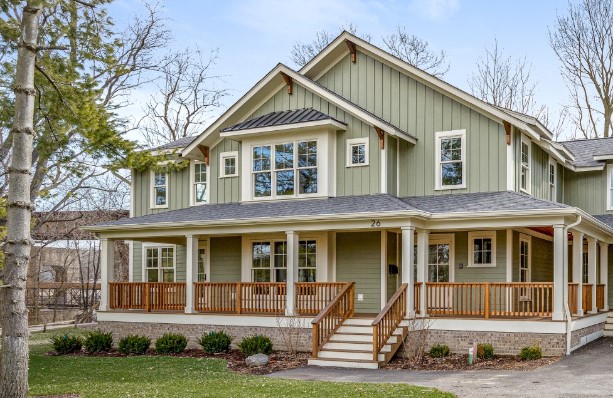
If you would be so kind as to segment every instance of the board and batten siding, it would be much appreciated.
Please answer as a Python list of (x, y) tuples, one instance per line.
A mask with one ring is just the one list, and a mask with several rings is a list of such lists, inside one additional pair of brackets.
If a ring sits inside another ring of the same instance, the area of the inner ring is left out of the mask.
[[(347, 124), (347, 130), (336, 132), (336, 196), (343, 196), (381, 193), (380, 177), (381, 153), (379, 149), (379, 140), (373, 127), (365, 123), (294, 82), (292, 90), (293, 94), (289, 95), (286, 88), (281, 89), (246, 119), (254, 118), (272, 112), (303, 108), (313, 108)], [(369, 137), (369, 166), (346, 167), (346, 140), (354, 138), (364, 138)]]
[[(455, 259), (454, 257), (455, 264), (450, 264), (451, 267), (454, 266), (455, 282), (506, 282), (506, 230), (498, 230), (496, 233), (496, 267), (469, 267), (469, 251), (468, 232), (464, 231), (454, 233)], [(463, 268), (459, 269), (459, 264), (463, 264)]]
[[(143, 247), (148, 245), (148, 243), (133, 241), (133, 282), (139, 282), (144, 281), (143, 270), (145, 266), (144, 263), (145, 260), (143, 251)], [(175, 246), (175, 257), (176, 261), (175, 266), (175, 282), (185, 282), (186, 278), (186, 247), (183, 245), (174, 245), (170, 244), (168, 246)], [(150, 244), (153, 246), (161, 246), (158, 244)]]
[(564, 203), (577, 207), (593, 215), (612, 213), (612, 210), (607, 210), (607, 165), (603, 170), (582, 172), (576, 172), (569, 170), (564, 170)]
[[(418, 143), (413, 145), (401, 140), (399, 144), (400, 153), (399, 170), (399, 196), (417, 196), (438, 194), (495, 191), (506, 190), (506, 151), (505, 132), (502, 125), (433, 89), (359, 51), (354, 65), (347, 56), (318, 79), (319, 83), (418, 138)], [(466, 129), (467, 139), (466, 173), (467, 181), (466, 189), (448, 190), (435, 190), (435, 132)]]
[[(235, 203), (240, 201), (241, 155), (241, 143), (225, 138), (212, 148), (210, 152), (210, 163), (208, 181), (210, 203)], [(237, 164), (236, 166), (239, 173), (238, 177), (226, 177), (220, 178), (220, 154), (224, 152), (231, 152), (235, 150), (238, 154)], [(249, 179), (249, 176), (244, 177)]]
[(167, 198), (168, 208), (151, 208), (151, 173), (149, 170), (133, 172), (134, 184), (134, 190), (132, 193), (134, 196), (134, 217), (139, 216), (184, 208), (189, 207), (190, 203), (190, 168), (186, 167), (180, 170), (172, 171), (168, 173), (168, 194)]
[[(336, 281), (341, 282), (355, 282), (355, 313), (378, 313), (381, 309), (381, 232), (359, 232), (343, 233), (336, 233)], [(363, 301), (358, 301), (358, 294), (363, 294)]]
[(240, 236), (234, 236), (232, 237), (214, 237), (210, 238), (210, 282), (241, 282), (241, 261), (242, 239)]

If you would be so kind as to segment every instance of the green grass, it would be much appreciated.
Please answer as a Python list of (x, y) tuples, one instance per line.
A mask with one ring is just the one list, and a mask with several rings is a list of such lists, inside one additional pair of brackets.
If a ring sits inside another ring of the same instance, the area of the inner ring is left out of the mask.
[(245, 376), (227, 371), (225, 361), (216, 359), (167, 357), (89, 357), (49, 356), (45, 354), (52, 349), (49, 340), (54, 334), (73, 333), (84, 333), (78, 329), (65, 329), (33, 334), (30, 340), (30, 395), (77, 394), (81, 397), (108, 397), (112, 398), (127, 397), (261, 397), (405, 397), (454, 397), (433, 389), (397, 384), (340, 383), (282, 380), (256, 376)]

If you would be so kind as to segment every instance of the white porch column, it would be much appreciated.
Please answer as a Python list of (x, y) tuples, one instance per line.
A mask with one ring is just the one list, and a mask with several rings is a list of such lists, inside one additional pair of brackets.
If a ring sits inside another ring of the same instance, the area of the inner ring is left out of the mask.
[(567, 282), (564, 278), (564, 270), (567, 264), (564, 264), (564, 251), (567, 240), (564, 231), (564, 225), (554, 225), (553, 228), (554, 232), (553, 237), (553, 247), (554, 251), (553, 256), (553, 305), (552, 320), (564, 320), (564, 289), (567, 289)]
[(589, 313), (596, 313), (597, 311), (596, 297), (597, 283), (597, 263), (596, 258), (597, 250), (596, 243), (597, 243), (595, 238), (587, 236), (588, 254), (588, 283), (592, 285), (592, 292), (591, 303)]
[(583, 234), (579, 231), (575, 230), (571, 232), (573, 236), (572, 257), (572, 281), (578, 285), (577, 290), (577, 315), (581, 316), (584, 315), (582, 303), (583, 295), (583, 272), (582, 268), (583, 246)]
[(419, 230), (417, 234), (417, 282), (422, 283), (420, 291), (420, 315), (425, 318), (427, 314), (426, 297), (426, 288), (428, 260), (429, 231), (425, 230)]
[(408, 283), (407, 294), (407, 317), (412, 319), (415, 315), (414, 306), (414, 238), (415, 227), (411, 226), (401, 228), (402, 232), (401, 256), (402, 262), (401, 266), (402, 276), (402, 283)]
[(98, 311), (107, 311), (109, 304), (109, 282), (113, 281), (114, 275), (114, 240), (104, 238), (100, 238), (100, 250), (101, 272), (100, 282), (101, 294), (99, 307)]
[(186, 235), (186, 300), (185, 313), (195, 313), (194, 304), (194, 284), (197, 280), (198, 270), (198, 237), (193, 235)]
[(286, 292), (286, 308), (285, 312), (287, 316), (291, 316), (295, 315), (295, 284), (298, 280), (298, 241), (299, 237), (297, 232), (292, 231), (286, 231), (287, 239), (287, 270), (286, 272), (287, 276), (286, 285), (287, 283)]
[(608, 287), (609, 283), (608, 276), (608, 269), (610, 265), (608, 261), (608, 243), (599, 241), (600, 259), (600, 275), (599, 282), (604, 285), (604, 310), (609, 312), (608, 297)]

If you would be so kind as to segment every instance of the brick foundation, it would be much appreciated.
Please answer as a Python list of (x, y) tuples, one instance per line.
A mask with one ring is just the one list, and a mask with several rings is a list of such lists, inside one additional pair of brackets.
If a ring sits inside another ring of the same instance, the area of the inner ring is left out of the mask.
[(571, 350), (573, 350), (580, 347), (582, 338), (589, 335), (600, 331), (603, 332), (605, 327), (605, 323), (600, 323), (581, 329), (572, 331), (571, 336)]

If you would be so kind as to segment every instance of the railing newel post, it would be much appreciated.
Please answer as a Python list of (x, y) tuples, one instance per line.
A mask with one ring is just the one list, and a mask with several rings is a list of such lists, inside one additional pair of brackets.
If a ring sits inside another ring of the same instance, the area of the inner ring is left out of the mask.
[(485, 314), (484, 315), (485, 319), (489, 319), (490, 315), (490, 283), (485, 283), (484, 286), (484, 310)]

